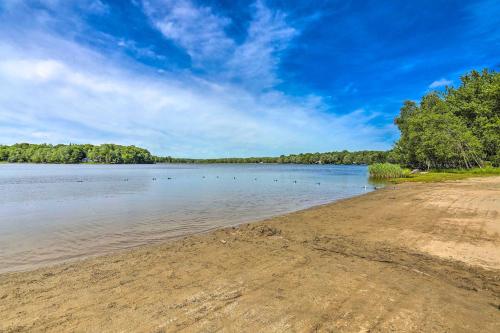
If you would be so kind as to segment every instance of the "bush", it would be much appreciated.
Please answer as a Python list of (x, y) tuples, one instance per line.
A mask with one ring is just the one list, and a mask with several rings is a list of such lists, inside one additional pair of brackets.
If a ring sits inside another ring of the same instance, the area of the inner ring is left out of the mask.
[(402, 168), (398, 164), (384, 163), (377, 163), (369, 166), (369, 173), (371, 178), (378, 179), (383, 179), (400, 178), (407, 177), (409, 173), (408, 171)]

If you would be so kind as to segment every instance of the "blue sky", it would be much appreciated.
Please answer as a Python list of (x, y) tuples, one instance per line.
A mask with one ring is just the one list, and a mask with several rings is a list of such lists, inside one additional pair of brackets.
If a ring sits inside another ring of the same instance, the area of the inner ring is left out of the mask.
[(340, 150), (388, 149), (399, 136), (392, 122), (405, 99), (417, 100), (428, 91), (458, 84), (461, 74), (475, 68), (500, 69), (500, 2), (495, 0), (473, 1), (290, 1), (100, 0), (41, 0), (37, 1), (3, 0), (0, 4), (0, 145), (21, 142), (133, 144), (147, 148), (155, 154), (187, 157), (268, 156), (293, 153)]

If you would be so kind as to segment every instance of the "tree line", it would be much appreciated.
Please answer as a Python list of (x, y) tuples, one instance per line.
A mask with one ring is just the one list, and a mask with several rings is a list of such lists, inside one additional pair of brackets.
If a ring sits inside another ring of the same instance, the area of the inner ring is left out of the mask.
[(464, 168), (481, 167), (487, 162), (495, 166), (500, 166), (500, 73), (486, 70), (479, 72), (474, 70), (462, 76), (459, 88), (448, 87), (442, 92), (432, 91), (423, 96), (419, 103), (412, 101), (405, 101), (395, 122), (401, 132), (401, 136), (388, 156), (390, 160), (394, 160), (406, 166), (429, 169)]
[(338, 152), (310, 153), (283, 155), (276, 157), (259, 157), (237, 158), (196, 159), (165, 157), (158, 157), (157, 162), (174, 163), (190, 163), (197, 164), (220, 163), (271, 163), (294, 164), (369, 164), (386, 162), (390, 152), (384, 151), (362, 151), (350, 152), (346, 150)]
[(154, 163), (155, 159), (148, 150), (133, 146), (125, 146), (113, 144), (103, 144), (99, 145), (83, 144), (71, 144), (67, 145), (61, 144), (56, 145), (44, 144), (19, 143), (10, 146), (4, 145), (0, 147), (0, 161), (4, 161), (14, 163), (61, 163), (70, 164), (87, 162), (92, 163), (125, 164), (133, 164)]
[(285, 163), (308, 164), (369, 164), (387, 161), (389, 152), (384, 151), (366, 151), (350, 152), (345, 150), (340, 152), (314, 153), (294, 154), (285, 156), (271, 157), (230, 158), (202, 159), (176, 158), (170, 156), (162, 157), (155, 156), (145, 149), (133, 146), (126, 146), (111, 144), (92, 145), (88, 144), (75, 144), (63, 145), (19, 143), (10, 146), (6, 145), (0, 145), (0, 161), (15, 163), (62, 163), (66, 164), (85, 163), (128, 164), (157, 163), (190, 163), (197, 164), (220, 163)]

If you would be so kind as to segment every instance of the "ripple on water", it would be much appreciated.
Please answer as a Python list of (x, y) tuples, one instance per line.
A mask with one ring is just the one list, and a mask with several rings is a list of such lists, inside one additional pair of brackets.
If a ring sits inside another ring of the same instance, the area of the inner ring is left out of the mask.
[(0, 164), (0, 272), (25, 269), (105, 253), (122, 249), (161, 241), (175, 237), (264, 218), (364, 193), (364, 186), (368, 184), (367, 168), (363, 166), (288, 165), (149, 165), (133, 166), (63, 165), (30, 165)]

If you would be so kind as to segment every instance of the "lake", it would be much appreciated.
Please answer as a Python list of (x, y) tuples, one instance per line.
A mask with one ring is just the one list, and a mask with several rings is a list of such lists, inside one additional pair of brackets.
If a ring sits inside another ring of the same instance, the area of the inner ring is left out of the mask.
[(196, 165), (174, 164), (136, 165), (84, 165), (0, 164), (0, 272), (23, 270), (157, 242), (185, 235), (261, 219), (361, 194), (373, 189), (368, 180), (367, 166), (248, 164), (226, 164)]

